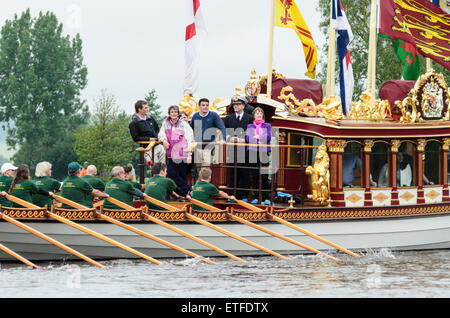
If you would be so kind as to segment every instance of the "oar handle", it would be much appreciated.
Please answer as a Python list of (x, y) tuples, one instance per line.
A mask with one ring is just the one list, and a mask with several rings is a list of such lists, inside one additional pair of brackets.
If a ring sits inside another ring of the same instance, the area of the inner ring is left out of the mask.
[(36, 208), (40, 208), (40, 207), (29, 202), (14, 196), (9, 194), (7, 194), (6, 197), (7, 200), (14, 202), (27, 208), (31, 208), (32, 209)]
[(218, 212), (223, 211), (211, 205), (205, 203), (196, 199), (192, 198), (191, 197), (190, 202), (196, 205), (206, 209), (210, 211)]
[(134, 210), (134, 207), (131, 206), (123, 202), (111, 197), (107, 197), (106, 200), (126, 210)]
[(69, 199), (59, 196), (55, 196), (55, 200), (56, 200), (70, 206), (80, 210), (85, 210), (89, 209), (89, 208), (83, 205), (77, 203)]
[(176, 212), (178, 210), (175, 207), (165, 203), (156, 199), (151, 197), (144, 193), (144, 199), (156, 205), (168, 210), (172, 212)]

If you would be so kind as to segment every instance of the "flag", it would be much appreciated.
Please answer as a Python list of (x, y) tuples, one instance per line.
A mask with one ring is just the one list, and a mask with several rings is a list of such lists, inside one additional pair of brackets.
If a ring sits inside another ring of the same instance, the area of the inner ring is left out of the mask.
[(297, 6), (293, 0), (276, 0), (276, 12), (275, 17), (276, 21), (275, 25), (279, 27), (289, 28), (294, 30), (302, 43), (306, 63), (308, 71), (304, 74), (311, 78), (315, 78), (317, 58), (317, 50), (312, 36)]
[(197, 92), (198, 86), (198, 65), (199, 43), (198, 31), (202, 30), (206, 31), (200, 7), (200, 0), (187, 0), (187, 23), (185, 35), (185, 70), (184, 93), (192, 96)]
[(340, 91), (342, 108), (345, 115), (348, 115), (350, 111), (350, 107), (354, 88), (354, 79), (350, 53), (348, 46), (353, 39), (353, 34), (349, 23), (347, 19), (342, 5), (340, 0), (332, 0), (332, 26), (337, 32), (337, 47), (340, 65), (340, 73), (339, 77), (340, 81)]
[[(420, 62), (417, 50), (415, 46), (408, 42), (403, 41), (399, 39), (391, 38), (392, 46), (395, 53), (398, 58), (403, 62), (404, 66), (402, 77), (405, 80), (414, 80), (414, 81), (418, 79), (420, 75)], [(383, 37), (388, 37), (382, 34), (381, 34), (379, 35)]]
[(416, 49), (418, 53), (433, 60), (450, 70), (450, 15), (445, 12), (435, 5), (427, 0), (382, 0), (380, 3), (380, 16), (379, 33), (386, 35), (392, 39), (396, 39), (404, 41), (405, 51), (413, 49), (412, 48)]

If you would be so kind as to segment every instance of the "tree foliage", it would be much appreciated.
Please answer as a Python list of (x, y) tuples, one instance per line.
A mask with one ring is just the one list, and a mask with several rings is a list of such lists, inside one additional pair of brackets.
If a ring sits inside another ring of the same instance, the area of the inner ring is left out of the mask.
[(144, 100), (146, 100), (148, 104), (149, 108), (149, 113), (157, 122), (160, 127), (162, 123), (165, 118), (164, 114), (162, 114), (161, 107), (162, 106), (157, 103), (157, 100), (158, 96), (155, 89), (153, 89), (145, 96)]
[(63, 35), (63, 27), (52, 12), (42, 13), (36, 18), (32, 18), (29, 9), (19, 16), (15, 15), (14, 19), (6, 21), (1, 31), (0, 46), (0, 121), (7, 122), (7, 145), (13, 149), (18, 149), (12, 159), (16, 164), (27, 163), (32, 167), (39, 161), (46, 160), (52, 163), (54, 175), (61, 177), (67, 172), (67, 162), (75, 159), (72, 143), (72, 132), (79, 125), (87, 120), (88, 115), (85, 103), (80, 97), (80, 92), (86, 85), (87, 68), (83, 63), (81, 37), (77, 34), (73, 39)]
[[(354, 101), (358, 100), (364, 90), (366, 90), (367, 80), (368, 50), (370, 17), (370, 0), (361, 0), (357, 1), (345, 0), (341, 0), (343, 6), (353, 32), (354, 38), (349, 47), (350, 51), (355, 82), (355, 87), (353, 97)], [(377, 42), (376, 73), (376, 86), (378, 91), (381, 88), (382, 84), (388, 80), (401, 80), (403, 69), (403, 63), (396, 57), (389, 39), (378, 37)], [(328, 58), (328, 46), (330, 15), (330, 0), (319, 0), (317, 6), (317, 10), (321, 14), (320, 29), (327, 39), (323, 47), (319, 49), (320, 71), (317, 78), (324, 86), (326, 81)], [(438, 64), (433, 62), (433, 67), (436, 72), (443, 73), (448, 84), (450, 79), (450, 72)], [(421, 74), (426, 73), (425, 59), (420, 55), (421, 65)], [(335, 76), (337, 89), (339, 78), (339, 63), (336, 59), (336, 72)]]
[(108, 173), (113, 166), (127, 164), (136, 160), (137, 154), (135, 151), (136, 146), (130, 136), (128, 128), (129, 120), (129, 116), (124, 111), (120, 112), (114, 95), (110, 94), (103, 90), (98, 100), (96, 101), (92, 115), (92, 122), (88, 125), (79, 126), (75, 134), (75, 151), (80, 163), (94, 164), (97, 168), (100, 176), (104, 180), (108, 179)]

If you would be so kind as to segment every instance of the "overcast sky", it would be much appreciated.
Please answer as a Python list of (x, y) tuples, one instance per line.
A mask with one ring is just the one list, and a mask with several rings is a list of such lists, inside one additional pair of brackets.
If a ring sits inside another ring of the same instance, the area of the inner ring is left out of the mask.
[[(83, 42), (84, 61), (88, 68), (88, 84), (82, 95), (90, 106), (100, 96), (101, 90), (105, 89), (116, 96), (119, 106), (131, 114), (135, 100), (142, 99), (153, 87), (159, 96), (157, 101), (166, 110), (169, 105), (178, 103), (183, 94), (184, 68), (184, 41), (186, 21), (186, 0), (167, 1), (151, 0), (38, 0), (2, 1), (0, 16), (1, 24), (30, 7), (33, 16), (37, 16), (40, 11), (53, 11), (64, 26), (64, 32), (69, 35), (80, 34)], [(258, 75), (267, 72), (268, 58), (270, 0), (201, 0), (201, 6), (208, 33), (203, 38), (201, 45), (199, 80), (199, 90), (196, 98), (207, 97), (212, 100), (218, 97), (230, 97), (237, 86), (244, 86), (253, 67)], [(306, 67), (300, 41), (292, 29), (275, 28), (274, 38), (273, 65), (275, 69), (288, 77), (305, 78)], [(314, 37), (319, 53), (324, 41), (319, 31), (319, 15), (316, 11), (317, 1), (297, 1), (296, 2)]]

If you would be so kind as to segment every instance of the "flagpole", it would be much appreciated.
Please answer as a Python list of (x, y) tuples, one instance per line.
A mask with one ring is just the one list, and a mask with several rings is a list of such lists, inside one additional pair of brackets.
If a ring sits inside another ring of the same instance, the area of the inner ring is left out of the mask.
[(274, 26), (274, 10), (275, 0), (270, 0), (271, 5), (270, 16), (270, 21), (269, 42), (269, 52), (268, 63), (267, 84), (267, 97), (271, 99), (272, 79), (272, 64), (273, 48)]
[(376, 98), (376, 65), (377, 33), (377, 0), (371, 0), (371, 8), (369, 41), (368, 66), (367, 85), (367, 89), (370, 93), (372, 98), (371, 99), (371, 106), (373, 106)]
[(335, 71), (336, 49), (336, 39), (335, 30), (332, 24), (332, 1), (330, 1), (330, 16), (329, 37), (328, 60), (327, 76), (326, 97), (328, 98), (335, 94)]

